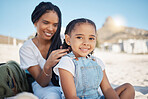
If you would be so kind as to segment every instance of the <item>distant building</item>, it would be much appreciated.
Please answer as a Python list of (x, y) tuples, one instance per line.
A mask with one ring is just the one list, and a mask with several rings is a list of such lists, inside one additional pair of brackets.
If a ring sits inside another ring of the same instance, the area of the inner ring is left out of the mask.
[(17, 39), (12, 37), (0, 35), (0, 44), (4, 44), (13, 45), (15, 46), (20, 44), (24, 42), (24, 40)]
[(122, 52), (129, 53), (140, 54), (144, 54), (148, 53), (148, 39), (146, 40), (141, 40), (129, 39), (127, 40), (123, 40), (123, 42), (110, 44), (105, 43), (101, 45), (101, 49), (102, 49), (115, 52)]

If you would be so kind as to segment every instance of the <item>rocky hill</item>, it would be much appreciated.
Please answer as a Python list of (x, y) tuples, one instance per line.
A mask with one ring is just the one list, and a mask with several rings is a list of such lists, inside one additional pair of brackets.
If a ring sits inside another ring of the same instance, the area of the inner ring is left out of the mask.
[(120, 40), (131, 39), (148, 39), (148, 31), (142, 29), (138, 29), (133, 27), (117, 26), (114, 24), (114, 19), (113, 21), (112, 17), (108, 17), (102, 27), (103, 28), (100, 28), (97, 32), (98, 36), (98, 40), (99, 44), (101, 44), (105, 42), (112, 43), (116, 43)]

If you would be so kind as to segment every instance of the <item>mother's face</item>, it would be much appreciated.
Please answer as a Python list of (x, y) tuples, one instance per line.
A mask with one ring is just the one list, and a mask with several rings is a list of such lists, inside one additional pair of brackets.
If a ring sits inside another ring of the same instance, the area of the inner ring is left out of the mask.
[(54, 11), (50, 11), (46, 13), (41, 16), (38, 21), (34, 23), (35, 27), (36, 27), (38, 36), (42, 38), (42, 39), (49, 40), (51, 39), (57, 30), (58, 26), (58, 23), (59, 19), (57, 13)]

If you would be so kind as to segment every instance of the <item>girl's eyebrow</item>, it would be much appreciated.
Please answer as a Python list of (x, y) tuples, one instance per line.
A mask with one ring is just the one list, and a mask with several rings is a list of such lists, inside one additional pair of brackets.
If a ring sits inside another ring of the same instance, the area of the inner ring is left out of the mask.
[(95, 37), (97, 36), (95, 35), (89, 35)]
[[(75, 36), (83, 36), (85, 34), (75, 34)], [(95, 35), (89, 35), (95, 37), (97, 36)]]
[(82, 35), (84, 34), (75, 34), (75, 36)]

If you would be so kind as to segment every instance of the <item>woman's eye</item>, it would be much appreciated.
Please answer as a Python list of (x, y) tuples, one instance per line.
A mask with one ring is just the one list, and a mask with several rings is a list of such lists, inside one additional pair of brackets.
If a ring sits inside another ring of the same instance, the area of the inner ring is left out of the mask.
[(48, 22), (43, 22), (44, 24), (48, 24)]
[(57, 24), (52, 25), (55, 27), (56, 27), (59, 25)]

